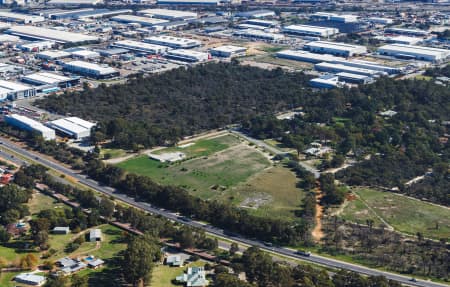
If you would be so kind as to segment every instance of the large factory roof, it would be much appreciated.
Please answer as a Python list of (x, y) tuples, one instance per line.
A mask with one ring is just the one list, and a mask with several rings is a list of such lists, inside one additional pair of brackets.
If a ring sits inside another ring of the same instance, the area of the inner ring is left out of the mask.
[(111, 18), (112, 20), (120, 22), (131, 23), (138, 23), (142, 25), (149, 26), (151, 26), (157, 24), (167, 23), (169, 21), (153, 18), (140, 16), (130, 15), (119, 15)]
[(73, 5), (71, 6), (80, 5), (95, 5), (104, 3), (104, 1), (102, 0), (51, 0), (46, 3), (48, 5), (58, 5), (58, 6), (62, 5), (66, 6), (67, 5)]
[(185, 5), (218, 5), (220, 1), (221, 0), (157, 0), (157, 4), (166, 4)]
[(275, 53), (277, 54), (275, 55), (280, 58), (288, 58), (293, 60), (309, 62), (315, 63), (324, 62), (331, 62), (337, 60), (344, 60), (345, 58), (333, 56), (334, 55), (322, 54), (318, 54), (305, 51), (301, 50), (286, 50)]
[(337, 49), (335, 48), (342, 49), (354, 49), (358, 48), (363, 47), (363, 46), (351, 44), (335, 42), (321, 41), (314, 41), (316, 42), (311, 42), (307, 43), (308, 46), (313, 47), (320, 47), (332, 49)]
[(183, 11), (167, 9), (144, 9), (146, 10), (141, 10), (137, 13), (141, 14), (148, 15), (155, 18), (168, 19), (172, 20), (173, 19), (193, 19), (197, 18), (198, 14), (194, 12), (187, 11)]
[(45, 18), (40, 16), (26, 14), (9, 12), (0, 11), (0, 18), (4, 18), (22, 21), (28, 23), (41, 22), (45, 21)]
[(126, 40), (123, 40), (119, 41), (115, 41), (114, 46), (132, 50), (139, 51), (144, 51), (156, 53), (159, 53), (167, 51), (168, 47), (160, 45), (152, 44), (138, 41)]
[(398, 44), (388, 44), (390, 45), (386, 45), (379, 47), (379, 50), (387, 50), (394, 51), (399, 53), (412, 54), (419, 54), (436, 57), (441, 58), (445, 58), (450, 56), (450, 50), (435, 48), (419, 46), (410, 45)]
[(200, 46), (201, 42), (197, 40), (193, 39), (184, 38), (168, 36), (160, 35), (156, 35), (158, 36), (152, 36), (144, 39), (144, 41), (151, 43), (159, 44), (168, 46), (191, 47), (196, 46)]
[(97, 64), (83, 61), (71, 61), (64, 64), (67, 66), (77, 67), (82, 68), (86, 70), (90, 70), (98, 72), (100, 74), (109, 74), (114, 73), (117, 71), (115, 69), (111, 67), (107, 67), (101, 66)]
[(61, 43), (72, 43), (87, 42), (98, 41), (98, 37), (83, 34), (64, 31), (54, 29), (32, 26), (12, 26), (8, 31), (8, 33), (16, 35), (22, 37), (44, 40), (52, 40)]
[(40, 73), (36, 73), (24, 76), (23, 79), (24, 80), (32, 81), (37, 83), (48, 84), (56, 84), (62, 82), (71, 80), (72, 79), (61, 75), (60, 75), (52, 73), (42, 72), (38, 72)]
[(325, 27), (316, 26), (304, 25), (288, 25), (290, 26), (285, 26), (283, 29), (284, 32), (295, 33), (305, 33), (318, 34), (322, 35), (327, 36), (339, 33), (339, 30), (335, 28)]

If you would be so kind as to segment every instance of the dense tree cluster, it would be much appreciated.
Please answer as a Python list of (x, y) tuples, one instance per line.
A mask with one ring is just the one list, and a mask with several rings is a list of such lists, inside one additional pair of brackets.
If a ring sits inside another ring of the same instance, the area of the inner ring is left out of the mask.
[[(425, 74), (426, 76), (437, 77), (442, 76), (446, 77), (450, 77), (450, 65), (446, 65), (445, 67), (437, 67), (426, 70)], [(450, 30), (446, 30), (446, 32), (449, 38), (450, 38)]]
[(30, 198), (31, 200), (32, 191), (29, 189), (21, 187), (15, 184), (10, 184), (0, 188), (0, 223), (5, 225), (11, 223), (13, 223), (27, 215), (29, 215), (29, 211), (26, 204)]
[(96, 89), (87, 89), (83, 91), (59, 96), (53, 95), (37, 102), (39, 106), (48, 110), (62, 114), (72, 114), (101, 122), (93, 138), (99, 142), (106, 137), (112, 138), (115, 144), (121, 147), (132, 148), (140, 145), (147, 147), (176, 141), (182, 137), (197, 132), (221, 127), (239, 122), (259, 114), (270, 113), (299, 106), (307, 95), (305, 88), (310, 77), (300, 73), (287, 73), (278, 68), (272, 71), (232, 63), (198, 65), (192, 68), (181, 68), (147, 78), (138, 77), (130, 80), (128, 84), (108, 87), (102, 85)]
[(411, 238), (407, 238), (401, 234), (382, 228), (375, 227), (373, 221), (368, 220), (366, 225), (359, 225), (348, 223), (335, 217), (327, 220), (323, 224), (323, 229), (326, 234), (325, 242), (320, 248), (325, 252), (332, 254), (345, 254), (363, 262), (370, 262), (375, 267), (382, 267), (399, 273), (412, 274), (444, 279), (448, 280), (450, 267), (450, 254), (446, 238), (439, 241), (426, 240), (421, 233), (417, 233), (417, 241)]
[[(278, 120), (272, 116), (260, 116), (244, 122), (242, 127), (253, 136), (260, 138), (277, 138), (285, 145), (301, 151), (309, 144), (316, 141), (329, 145), (335, 149), (338, 158), (332, 160), (323, 167), (339, 165), (343, 156), (351, 155), (355, 157), (358, 163), (337, 173), (336, 177), (340, 180), (353, 185), (374, 185), (390, 188), (399, 187), (401, 191), (405, 190), (404, 184), (415, 177), (423, 175), (430, 169), (438, 165), (448, 165), (450, 150), (444, 136), (448, 133), (447, 115), (450, 111), (448, 100), (450, 96), (450, 89), (429, 81), (380, 79), (376, 83), (352, 89), (344, 89), (328, 91), (303, 104), (302, 114), (290, 120)], [(442, 204), (449, 204), (448, 190), (441, 190), (437, 192), (427, 192), (421, 195), (416, 192), (410, 192), (420, 198), (424, 197)], [(387, 110), (392, 110), (398, 113), (392, 116), (383, 116), (379, 113)], [(441, 186), (450, 185), (449, 178), (439, 177)]]

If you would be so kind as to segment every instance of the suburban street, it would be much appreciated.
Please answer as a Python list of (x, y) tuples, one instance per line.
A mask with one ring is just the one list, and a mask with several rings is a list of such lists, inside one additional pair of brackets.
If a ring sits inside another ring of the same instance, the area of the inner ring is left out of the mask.
[[(313, 254), (309, 257), (296, 254), (295, 250), (279, 247), (271, 247), (265, 246), (261, 241), (246, 239), (236, 235), (231, 235), (221, 229), (213, 227), (209, 225), (189, 220), (169, 211), (154, 207), (150, 204), (142, 202), (136, 202), (134, 199), (123, 194), (118, 190), (101, 184), (87, 177), (87, 176), (74, 171), (57, 162), (42, 157), (37, 153), (29, 151), (4, 138), (0, 137), (0, 154), (6, 159), (19, 164), (32, 161), (39, 162), (43, 165), (60, 173), (73, 178), (82, 184), (91, 188), (96, 191), (113, 197), (128, 204), (151, 213), (160, 215), (177, 222), (195, 227), (200, 228), (213, 235), (248, 245), (257, 246), (264, 250), (277, 255), (298, 259), (329, 267), (340, 269), (345, 269), (367, 275), (379, 276), (381, 275), (404, 284), (412, 286), (435, 287), (450, 286), (448, 285), (420, 280), (416, 282), (411, 281), (411, 277), (391, 273), (344, 262)], [(276, 149), (259, 141), (254, 144), (261, 144), (270, 151), (274, 153), (279, 153)], [(240, 133), (239, 135), (252, 142), (256, 141)], [(18, 159), (14, 153), (19, 154), (24, 158)]]

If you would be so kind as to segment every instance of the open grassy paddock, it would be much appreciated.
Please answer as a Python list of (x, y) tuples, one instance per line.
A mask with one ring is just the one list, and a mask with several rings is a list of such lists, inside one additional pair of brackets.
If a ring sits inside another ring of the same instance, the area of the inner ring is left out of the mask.
[[(414, 235), (420, 232), (426, 237), (438, 239), (445, 238), (450, 240), (450, 209), (442, 207), (418, 200), (406, 197), (390, 192), (384, 192), (371, 189), (358, 189), (353, 191), (359, 198), (348, 203), (341, 215), (344, 219), (355, 222), (365, 223), (366, 219), (372, 219), (379, 223), (381, 222), (376, 218), (375, 213), (383, 219), (398, 231)], [(371, 210), (366, 206), (370, 206)]]
[[(203, 140), (198, 143), (185, 148), (187, 155), (194, 158), (171, 164), (157, 162), (144, 155), (133, 158), (118, 164), (118, 166), (123, 168), (129, 172), (136, 173), (141, 175), (148, 176), (159, 183), (180, 186), (187, 189), (193, 194), (205, 199), (217, 198), (221, 198), (226, 191), (240, 183), (245, 182), (249, 177), (271, 165), (267, 158), (254, 148), (239, 142), (239, 140), (231, 136), (225, 136), (204, 142)], [(173, 151), (172, 147), (169, 151)]]
[(295, 217), (295, 213), (301, 210), (300, 206), (305, 194), (302, 190), (296, 187), (298, 180), (295, 174), (288, 169), (281, 166), (276, 166), (265, 170), (252, 177), (246, 182), (237, 186), (232, 193), (234, 200), (239, 200), (238, 204), (242, 207), (246, 208), (252, 214), (269, 217), (286, 219)]

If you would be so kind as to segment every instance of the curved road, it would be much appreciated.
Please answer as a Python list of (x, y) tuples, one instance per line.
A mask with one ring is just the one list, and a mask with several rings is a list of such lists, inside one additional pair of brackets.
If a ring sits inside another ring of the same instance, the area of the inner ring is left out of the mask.
[[(389, 279), (394, 280), (406, 285), (424, 287), (437, 287), (450, 286), (429, 281), (417, 280), (417, 282), (412, 282), (409, 277), (365, 267), (313, 254), (308, 257), (296, 254), (295, 250), (279, 247), (268, 247), (259, 241), (243, 238), (237, 235), (233, 235), (227, 234), (224, 230), (217, 228), (181, 217), (174, 213), (160, 208), (154, 207), (150, 204), (142, 202), (137, 202), (132, 198), (121, 193), (115, 189), (101, 184), (87, 177), (86, 175), (78, 173), (60, 164), (42, 157), (37, 153), (29, 151), (4, 138), (0, 137), (0, 150), (4, 153), (13, 152), (21, 155), (25, 160), (20, 159), (20, 161), (32, 161), (39, 162), (43, 165), (55, 170), (60, 173), (72, 177), (81, 183), (97, 191), (127, 203), (145, 211), (163, 216), (171, 220), (184, 224), (203, 229), (207, 232), (220, 237), (249, 245), (257, 246), (272, 253), (306, 261), (329, 267), (348, 270), (371, 276), (384, 276)], [(9, 159), (13, 159), (17, 160), (13, 154)]]

